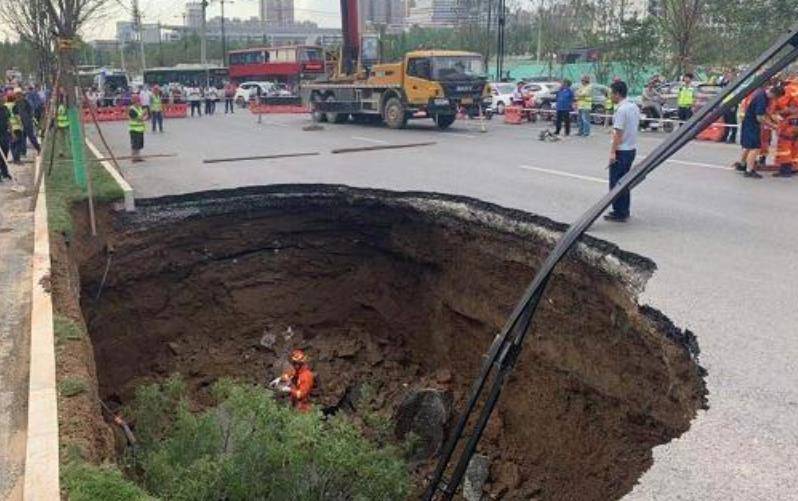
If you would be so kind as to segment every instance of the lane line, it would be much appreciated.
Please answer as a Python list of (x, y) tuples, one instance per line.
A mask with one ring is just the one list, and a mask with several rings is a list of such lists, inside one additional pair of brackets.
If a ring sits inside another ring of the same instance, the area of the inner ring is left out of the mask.
[(604, 179), (561, 171), (526, 165), (522, 165), (518, 167), (525, 170), (566, 177), (597, 183), (604, 185), (608, 185), (608, 180)]
[(734, 170), (733, 167), (717, 165), (718, 164), (711, 164), (698, 162), (694, 162), (674, 159), (670, 159), (665, 162), (672, 163), (681, 165), (701, 167), (719, 170)]
[(387, 144), (387, 141), (359, 136), (351, 136), (351, 139), (377, 144)]

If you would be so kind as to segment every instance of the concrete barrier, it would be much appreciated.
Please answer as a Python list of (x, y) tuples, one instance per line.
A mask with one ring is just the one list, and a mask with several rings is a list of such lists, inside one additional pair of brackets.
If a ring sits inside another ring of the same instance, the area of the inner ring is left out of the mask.
[[(103, 167), (113, 178), (123, 191), (124, 197), (124, 209), (129, 212), (135, 211), (135, 200), (134, 191), (132, 187), (121, 175), (110, 161), (105, 160), (100, 162)], [(97, 148), (87, 137), (85, 141), (87, 146), (92, 154), (97, 158), (103, 158), (103, 156)]]
[[(34, 242), (32, 280), (31, 333), (31, 352), (30, 363), (26, 457), (23, 499), (27, 501), (47, 501), (60, 499), (59, 464), (59, 447), (53, 309), (50, 284), (51, 265), (45, 187), (42, 182), (34, 215)], [(42, 168), (40, 155), (36, 162), (36, 173)]]

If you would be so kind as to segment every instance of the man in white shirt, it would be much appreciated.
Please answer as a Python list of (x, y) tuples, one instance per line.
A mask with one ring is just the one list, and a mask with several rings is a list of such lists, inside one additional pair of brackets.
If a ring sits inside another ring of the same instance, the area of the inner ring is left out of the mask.
[[(616, 186), (620, 179), (626, 175), (631, 168), (636, 156), (640, 114), (638, 107), (627, 99), (628, 89), (627, 84), (622, 81), (616, 81), (610, 87), (611, 97), (615, 110), (613, 117), (613, 132), (609, 158), (609, 173), (610, 191)], [(613, 210), (608, 214), (604, 216), (605, 220), (622, 223), (627, 221), (630, 215), (631, 194), (626, 189), (613, 203)]]
[(139, 92), (139, 97), (141, 106), (145, 111), (148, 115), (150, 113), (151, 99), (151, 95), (149, 90), (144, 85)]

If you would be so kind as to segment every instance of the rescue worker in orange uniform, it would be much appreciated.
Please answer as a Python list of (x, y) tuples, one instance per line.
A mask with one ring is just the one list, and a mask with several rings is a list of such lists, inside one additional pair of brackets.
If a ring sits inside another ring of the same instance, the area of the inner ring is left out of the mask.
[(784, 83), (785, 95), (776, 101), (776, 111), (782, 119), (779, 123), (775, 162), (779, 167), (779, 171), (773, 175), (777, 177), (791, 177), (798, 168), (798, 79), (791, 79)]
[(291, 353), (290, 360), (292, 368), (281, 376), (272, 381), (268, 387), (289, 395), (291, 400), (292, 406), (300, 412), (307, 412), (311, 410), (310, 395), (314, 385), (314, 375), (309, 366), (307, 357), (303, 350), (296, 349)]

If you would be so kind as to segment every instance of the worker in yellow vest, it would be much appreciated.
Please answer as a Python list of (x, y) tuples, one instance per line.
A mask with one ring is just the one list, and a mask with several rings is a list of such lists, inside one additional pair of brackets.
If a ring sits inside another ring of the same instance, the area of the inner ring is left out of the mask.
[(693, 73), (686, 73), (683, 77), (682, 84), (678, 91), (677, 96), (678, 117), (680, 121), (684, 122), (690, 119), (693, 114), (693, 107), (695, 103), (695, 90), (692, 85), (693, 77)]
[(581, 85), (575, 92), (578, 117), (578, 136), (587, 137), (590, 135), (591, 114), (593, 105), (593, 89), (588, 75), (584, 75), (581, 80)]
[(24, 141), (23, 132), (23, 125), (20, 117), (15, 95), (12, 92), (6, 95), (6, 101), (5, 106), (9, 116), (9, 130), (11, 134), (10, 148), (14, 164), (20, 164), (21, 154), (21, 149), (20, 142)]
[(58, 156), (62, 157), (66, 156), (64, 152), (69, 150), (70, 144), (68, 138), (69, 126), (69, 120), (67, 112), (67, 107), (64, 99), (63, 88), (57, 95), (59, 101), (56, 110), (56, 139), (55, 144), (63, 144), (63, 148), (59, 150)]
[(150, 99), (150, 109), (152, 133), (156, 133), (156, 126), (162, 134), (163, 132), (163, 98), (162, 93), (159, 87), (155, 86), (153, 89)]
[(11, 180), (12, 178), (5, 160), (10, 151), (11, 138), (10, 123), (10, 117), (9, 110), (4, 106), (0, 106), (0, 150), (2, 150), (2, 155), (0, 155), (0, 183), (5, 179)]
[(131, 105), (128, 112), (129, 120), (129, 131), (131, 144), (132, 158), (132, 162), (136, 163), (144, 161), (140, 157), (140, 153), (144, 146), (144, 135), (146, 128), (145, 121), (147, 117), (145, 112), (141, 105), (140, 97), (134, 93), (131, 98)]

